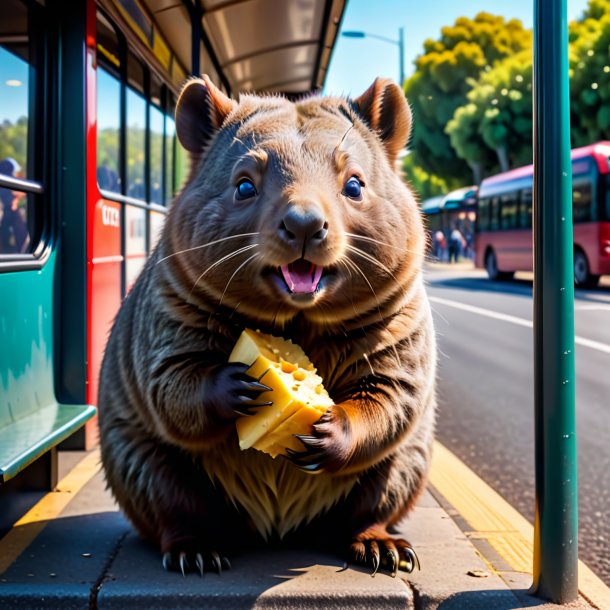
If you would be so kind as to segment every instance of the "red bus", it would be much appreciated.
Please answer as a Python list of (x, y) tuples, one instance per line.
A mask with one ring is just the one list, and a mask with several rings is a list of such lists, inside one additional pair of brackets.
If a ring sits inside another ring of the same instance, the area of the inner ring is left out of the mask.
[[(485, 179), (479, 188), (475, 243), (475, 265), (479, 268), (485, 268), (490, 279), (510, 279), (516, 271), (529, 271), (533, 270), (532, 211), (533, 165), (529, 165)], [(600, 142), (572, 150), (574, 243), (574, 275), (576, 285), (584, 287), (596, 286), (601, 275), (610, 273), (610, 142)]]

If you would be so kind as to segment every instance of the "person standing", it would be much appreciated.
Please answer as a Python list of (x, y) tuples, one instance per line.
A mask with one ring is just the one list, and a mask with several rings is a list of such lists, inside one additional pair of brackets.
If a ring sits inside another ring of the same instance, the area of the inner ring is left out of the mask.
[[(0, 224), (0, 252), (14, 254), (24, 253), (28, 250), (30, 242), (30, 237), (26, 222), (22, 214), (19, 204), (24, 194), (15, 192), (10, 189), (0, 187), (0, 202), (2, 206)], [(18, 177), (21, 171), (21, 167), (15, 159), (9, 157), (4, 159), (0, 160), (0, 174), (12, 177)]]

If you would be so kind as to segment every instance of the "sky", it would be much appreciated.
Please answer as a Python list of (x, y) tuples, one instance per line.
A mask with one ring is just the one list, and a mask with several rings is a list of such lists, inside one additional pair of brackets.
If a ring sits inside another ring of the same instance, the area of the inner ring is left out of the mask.
[[(348, 0), (347, 9), (342, 22), (341, 31), (356, 30), (397, 40), (399, 28), (404, 27), (404, 57), (405, 73), (407, 77), (413, 73), (413, 61), (423, 50), (423, 43), (427, 38), (438, 39), (442, 26), (453, 24), (458, 16), (474, 17), (478, 12), (484, 11), (509, 18), (519, 18), (525, 27), (532, 28), (534, 0)], [(371, 38), (347, 38), (340, 34), (334, 50), (324, 90), (328, 94), (357, 96), (366, 90), (378, 75), (399, 81), (399, 51), (397, 45)], [(568, 0), (568, 20), (572, 21), (580, 16), (588, 4), (587, 0)]]

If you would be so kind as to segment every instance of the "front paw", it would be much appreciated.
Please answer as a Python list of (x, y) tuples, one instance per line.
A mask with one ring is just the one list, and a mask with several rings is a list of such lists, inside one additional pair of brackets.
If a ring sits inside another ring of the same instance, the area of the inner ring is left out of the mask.
[(300, 440), (304, 447), (304, 451), (287, 450), (287, 458), (296, 466), (307, 472), (337, 472), (346, 464), (351, 455), (351, 433), (348, 419), (342, 408), (336, 404), (328, 410), (313, 426), (313, 432), (308, 435), (294, 435)]
[(234, 419), (238, 417), (247, 416), (255, 414), (258, 408), (272, 404), (271, 401), (260, 400), (260, 395), (265, 392), (270, 392), (271, 388), (262, 383), (260, 379), (254, 378), (246, 373), (250, 366), (242, 363), (230, 363), (217, 368), (207, 397), (209, 402), (214, 405), (223, 419)]

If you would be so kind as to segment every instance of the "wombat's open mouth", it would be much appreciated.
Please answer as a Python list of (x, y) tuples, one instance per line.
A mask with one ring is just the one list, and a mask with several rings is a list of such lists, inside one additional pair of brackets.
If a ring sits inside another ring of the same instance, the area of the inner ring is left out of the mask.
[(280, 270), (282, 275), (290, 292), (297, 294), (312, 294), (317, 290), (323, 271), (323, 267), (310, 262), (304, 259), (300, 259), (286, 265), (281, 265)]

